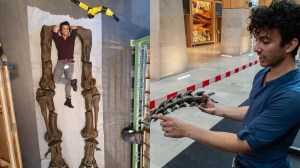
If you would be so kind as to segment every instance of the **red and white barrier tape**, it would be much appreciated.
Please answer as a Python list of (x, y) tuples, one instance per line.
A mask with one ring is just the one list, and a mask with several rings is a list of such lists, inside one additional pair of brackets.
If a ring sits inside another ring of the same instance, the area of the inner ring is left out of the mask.
[(235, 68), (235, 69), (222, 74), (218, 75), (214, 77), (203, 81), (197, 84), (193, 85), (190, 86), (186, 88), (179, 91), (178, 91), (171, 93), (164, 97), (159, 98), (155, 100), (151, 100), (150, 103), (150, 110), (154, 108), (161, 103), (166, 100), (168, 100), (172, 98), (181, 93), (184, 93), (191, 90), (194, 91), (198, 89), (199, 88), (203, 88), (211, 84), (219, 81), (225, 78), (230, 77), (230, 76), (239, 72), (247, 68), (247, 67), (251, 67), (251, 66), (256, 64), (259, 62), (256, 60), (253, 62), (251, 62), (238, 68)]

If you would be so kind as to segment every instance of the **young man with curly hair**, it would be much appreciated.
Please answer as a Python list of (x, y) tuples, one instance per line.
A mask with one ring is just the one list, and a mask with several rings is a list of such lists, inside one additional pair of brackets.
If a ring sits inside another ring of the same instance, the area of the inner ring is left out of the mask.
[(202, 144), (230, 152), (237, 153), (235, 158), (234, 167), (239, 168), (289, 168), (290, 166), (287, 151), (292, 144), (299, 129), (300, 125), (300, 71), (297, 67), (295, 57), (299, 48), (300, 36), (300, 6), (292, 1), (280, 1), (274, 0), (269, 7), (258, 7), (253, 9), (249, 18), (250, 22), (248, 26), (249, 32), (255, 37), (256, 41), (254, 49), (258, 56), (260, 65), (265, 68), (256, 74), (253, 82), (253, 86), (249, 97), (250, 105), (242, 107), (224, 109), (216, 107), (208, 96), (207, 108), (198, 107), (200, 110), (209, 114), (220, 116), (243, 122), (241, 130), (236, 134), (225, 132), (219, 132), (207, 130), (188, 124), (173, 118), (161, 115), (153, 116), (161, 120), (162, 131), (165, 131), (164, 136), (176, 138), (188, 137), (197, 141)]

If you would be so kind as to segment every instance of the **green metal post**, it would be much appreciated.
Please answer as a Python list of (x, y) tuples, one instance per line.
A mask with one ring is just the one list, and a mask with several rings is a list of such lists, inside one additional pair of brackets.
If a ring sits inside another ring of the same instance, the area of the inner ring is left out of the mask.
[[(135, 48), (135, 63), (134, 72), (135, 70), (134, 79), (134, 94), (133, 113), (133, 129), (136, 131), (142, 131), (140, 130), (139, 129), (139, 123), (138, 123), (139, 116), (140, 110), (139, 112), (140, 106), (139, 100), (140, 102), (140, 89), (141, 73), (140, 75), (141, 69), (141, 61), (140, 48), (144, 45), (146, 45), (150, 43), (150, 37), (148, 36), (136, 40), (132, 40), (130, 45)], [(141, 146), (137, 144), (133, 144), (132, 147), (132, 168), (139, 168), (141, 164), (141, 157), (139, 152), (142, 152)], [(139, 166), (138, 162), (139, 160), (140, 164)]]

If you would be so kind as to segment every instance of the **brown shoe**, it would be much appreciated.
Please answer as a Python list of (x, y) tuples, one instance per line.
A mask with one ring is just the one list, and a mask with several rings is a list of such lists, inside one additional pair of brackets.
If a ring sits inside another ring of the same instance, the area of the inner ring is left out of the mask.
[(70, 98), (66, 98), (66, 100), (64, 104), (64, 105), (69, 107), (70, 108), (74, 108), (74, 107), (71, 102), (71, 99)]
[(76, 92), (77, 90), (77, 79), (73, 79), (72, 81), (71, 79), (71, 85), (74, 91)]

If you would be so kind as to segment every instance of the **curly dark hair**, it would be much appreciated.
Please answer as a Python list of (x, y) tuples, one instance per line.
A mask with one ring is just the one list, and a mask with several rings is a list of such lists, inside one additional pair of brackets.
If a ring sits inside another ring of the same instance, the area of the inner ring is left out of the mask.
[(282, 37), (281, 43), (281, 47), (290, 42), (293, 38), (297, 38), (299, 43), (295, 49), (291, 52), (294, 57), (296, 55), (299, 47), (300, 39), (300, 5), (295, 3), (293, 0), (273, 0), (269, 7), (264, 6), (253, 8), (249, 17), (250, 22), (247, 29), (251, 34), (258, 35), (260, 31), (264, 31), (272, 29), (277, 29)]
[(68, 21), (63, 21), (65, 22), (60, 23), (60, 30), (62, 30), (62, 26), (65, 25), (67, 25), (69, 28), (70, 30), (70, 25)]

